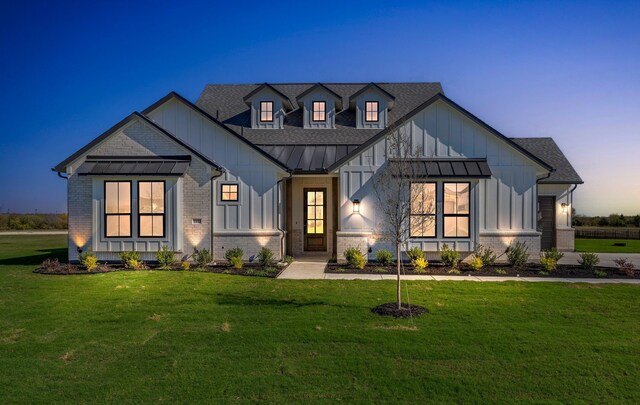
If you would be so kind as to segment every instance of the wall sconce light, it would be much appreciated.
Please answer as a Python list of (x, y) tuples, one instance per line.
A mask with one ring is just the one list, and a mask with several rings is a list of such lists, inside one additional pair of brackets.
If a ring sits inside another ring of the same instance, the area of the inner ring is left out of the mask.
[(78, 254), (80, 254), (84, 251), (83, 250), (82, 248), (78, 246), (77, 249)]
[(565, 203), (561, 203), (561, 209), (563, 214), (566, 214), (567, 212), (567, 204)]
[(360, 211), (360, 201), (359, 199), (355, 199), (352, 201), (353, 207), (353, 213), (359, 213)]

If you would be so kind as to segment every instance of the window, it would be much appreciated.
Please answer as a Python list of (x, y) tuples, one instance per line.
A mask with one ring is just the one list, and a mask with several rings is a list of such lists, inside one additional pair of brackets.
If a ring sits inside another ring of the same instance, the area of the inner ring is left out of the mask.
[(368, 122), (377, 122), (379, 119), (379, 103), (376, 101), (366, 101), (365, 104), (365, 121)]
[(273, 120), (273, 102), (271, 101), (264, 101), (260, 102), (260, 121), (263, 122), (272, 122)]
[(469, 201), (470, 183), (444, 183), (444, 204), (443, 208), (444, 234), (444, 238), (459, 237), (469, 237), (470, 229), (469, 231), (470, 218)]
[(313, 103), (312, 120), (315, 122), (322, 122), (326, 121), (326, 102), (322, 101), (314, 101)]
[(138, 199), (139, 237), (164, 237), (165, 209), (165, 181), (140, 181), (138, 184)]
[(105, 201), (105, 237), (131, 237), (131, 181), (105, 181), (104, 185)]
[(411, 183), (410, 232), (410, 237), (428, 237), (432, 238), (436, 237), (436, 183)]
[(239, 201), (238, 194), (238, 184), (222, 184), (221, 187), (221, 201), (231, 202), (235, 202)]

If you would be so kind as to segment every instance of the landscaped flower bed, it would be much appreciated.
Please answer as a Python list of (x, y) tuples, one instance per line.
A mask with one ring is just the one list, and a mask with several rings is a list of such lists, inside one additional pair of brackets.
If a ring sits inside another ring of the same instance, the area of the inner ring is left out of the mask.
[[(594, 272), (577, 265), (569, 265), (559, 264), (555, 271), (547, 272), (541, 264), (531, 263), (518, 267), (507, 264), (497, 264), (486, 266), (479, 270), (474, 270), (468, 263), (460, 263), (455, 269), (437, 262), (430, 262), (428, 267), (422, 271), (417, 272), (411, 264), (403, 263), (403, 275), (430, 275), (467, 276), (471, 275), (478, 276), (546, 277), (577, 278), (595, 278)], [(367, 263), (362, 270), (343, 264), (329, 263), (325, 269), (325, 273), (342, 274), (397, 274), (396, 266), (383, 266), (376, 263)], [(630, 277), (618, 268), (605, 267), (597, 266), (594, 270), (603, 272), (600, 278), (640, 278), (637, 271), (634, 277)]]
[(250, 276), (269, 277), (274, 278), (278, 276), (289, 264), (281, 263), (268, 267), (263, 267), (257, 263), (245, 263), (241, 269), (236, 268), (227, 263), (211, 265), (207, 265), (202, 267), (190, 267), (186, 270), (179, 264), (168, 267), (164, 267), (156, 264), (150, 264), (144, 263), (137, 269), (128, 268), (121, 264), (100, 264), (89, 272), (85, 266), (79, 264), (61, 263), (56, 260), (45, 260), (42, 265), (33, 271), (35, 273), (57, 275), (68, 275), (97, 274), (122, 271), (182, 271), (201, 272)]

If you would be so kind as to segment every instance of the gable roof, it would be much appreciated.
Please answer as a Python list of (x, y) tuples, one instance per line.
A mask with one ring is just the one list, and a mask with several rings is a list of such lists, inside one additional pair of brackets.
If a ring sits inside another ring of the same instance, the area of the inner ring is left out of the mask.
[(360, 95), (369, 89), (373, 89), (387, 97), (390, 101), (389, 112), (393, 108), (396, 97), (384, 89), (379, 86), (375, 83), (371, 82), (349, 97), (349, 102), (350, 106), (353, 106), (354, 100)]
[(156, 124), (143, 115), (137, 112), (134, 112), (106, 131), (54, 167), (52, 170), (60, 173), (66, 171), (66, 167), (71, 163), (121, 129), (134, 120), (138, 119), (152, 127), (192, 153), (209, 165), (219, 170), (224, 171), (225, 169), (190, 146), (172, 134)]
[[(356, 112), (352, 109), (344, 109), (335, 115), (335, 129), (327, 130), (309, 130), (303, 128), (303, 114), (295, 98), (318, 83), (290, 83), (288, 84), (271, 84), (272, 87), (294, 101), (294, 109), (284, 117), (284, 129), (251, 129), (251, 117), (249, 109), (243, 100), (244, 96), (259, 88), (263, 84), (210, 84), (205, 87), (198, 100), (196, 105), (254, 144), (262, 145), (273, 144), (294, 144), (298, 145), (311, 144), (361, 144), (381, 131), (378, 129), (356, 129)], [(412, 111), (434, 95), (442, 92), (442, 86), (435, 82), (424, 82), (420, 83), (376, 83), (380, 88), (396, 96), (395, 107), (388, 113), (388, 124), (392, 125), (395, 121)], [(370, 83), (323, 83), (322, 85), (340, 96), (344, 106), (348, 105), (349, 97)]]
[(180, 95), (176, 92), (172, 91), (165, 96), (148, 107), (142, 112), (145, 116), (170, 100), (174, 99), (181, 102), (193, 110), (201, 114), (211, 121), (229, 132), (233, 136), (237, 138), (246, 145), (257, 152), (276, 165), (285, 171), (289, 171), (289, 168), (285, 165), (259, 147), (248, 140), (207, 112)]
[(540, 138), (511, 138), (514, 142), (535, 155), (540, 157), (549, 164), (554, 167), (555, 171), (551, 173), (549, 177), (538, 181), (542, 184), (583, 184), (583, 181), (561, 150), (552, 138), (546, 137)]
[(286, 109), (290, 110), (293, 108), (293, 104), (290, 98), (268, 83), (264, 83), (243, 97), (243, 102), (248, 103), (253, 97), (255, 95), (261, 91), (266, 88), (270, 90), (280, 97), (285, 104)]
[(300, 106), (303, 104), (301, 100), (306, 96), (317, 89), (324, 91), (330, 94), (335, 99), (336, 103), (336, 112), (340, 111), (343, 107), (342, 100), (342, 96), (341, 96), (321, 83), (317, 83), (306, 90), (302, 93), (297, 96), (296, 100)]

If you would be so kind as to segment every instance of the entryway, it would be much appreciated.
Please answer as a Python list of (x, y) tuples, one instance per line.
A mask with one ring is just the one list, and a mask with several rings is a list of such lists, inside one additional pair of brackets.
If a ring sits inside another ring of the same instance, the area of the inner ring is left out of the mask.
[(552, 196), (538, 196), (538, 208), (540, 215), (538, 222), (538, 229), (542, 232), (541, 239), (541, 250), (547, 250), (556, 246), (555, 236), (556, 234), (556, 214), (555, 210), (556, 202), (556, 198)]
[(327, 250), (326, 206), (326, 188), (304, 188), (304, 250), (307, 252), (323, 252)]

